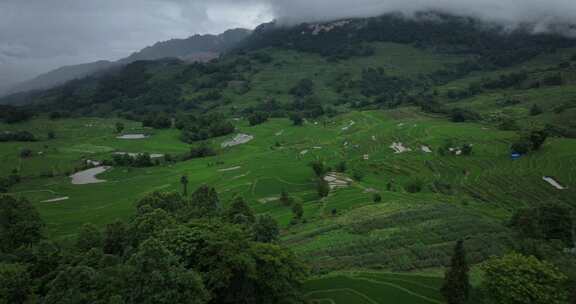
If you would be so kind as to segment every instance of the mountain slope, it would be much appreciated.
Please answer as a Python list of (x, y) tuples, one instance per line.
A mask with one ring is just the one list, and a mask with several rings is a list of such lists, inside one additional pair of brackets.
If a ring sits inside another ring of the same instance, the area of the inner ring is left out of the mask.
[(96, 62), (69, 66), (65, 66), (38, 76), (33, 79), (15, 86), (9, 89), (9, 92), (15, 93), (36, 90), (48, 89), (65, 83), (71, 80), (82, 78), (87, 76), (109, 68), (115, 66), (115, 63), (108, 61), (98, 61)]
[(121, 63), (129, 63), (141, 60), (154, 60), (166, 58), (177, 58), (189, 61), (208, 61), (218, 57), (220, 53), (227, 51), (236, 45), (250, 34), (250, 30), (240, 29), (233, 29), (225, 32), (219, 35), (195, 35), (186, 39), (174, 39), (167, 41), (159, 42), (152, 46), (144, 48), (140, 51), (133, 54), (126, 58), (120, 60)]
[(190, 62), (199, 61), (204, 62), (216, 58), (222, 53), (230, 49), (250, 34), (250, 30), (240, 29), (234, 29), (225, 32), (219, 35), (197, 35), (184, 39), (175, 39), (157, 43), (116, 62), (104, 61), (62, 67), (10, 88), (6, 90), (10, 94), (29, 91), (49, 89), (72, 80), (83, 78), (108, 69), (113, 67), (122, 66), (140, 60), (156, 60), (166, 58), (178, 58)]
[[(352, 108), (372, 109), (416, 105), (435, 113), (450, 115), (455, 108), (478, 112), (474, 119), (489, 119), (497, 123), (504, 119), (523, 120), (528, 114), (525, 109), (537, 103), (547, 112), (535, 119), (571, 129), (576, 127), (566, 123), (574, 116), (568, 98), (576, 80), (575, 64), (576, 40), (552, 34), (533, 34), (527, 31), (503, 32), (501, 28), (483, 24), (473, 19), (455, 16), (438, 15), (435, 19), (426, 14), (417, 19), (406, 19), (394, 14), (376, 18), (348, 20), (318, 24), (305, 24), (289, 28), (269, 24), (261, 26), (232, 52), (215, 62), (190, 64), (181, 60), (138, 61), (107, 74), (69, 83), (61, 87), (23, 97), (19, 101), (39, 104), (44, 109), (63, 110), (95, 115), (121, 114), (134, 119), (141, 119), (151, 113), (200, 112), (224, 112), (238, 114), (260, 110), (272, 111), (279, 116), (297, 113), (310, 117), (330, 113), (345, 112)], [(519, 108), (518, 115), (499, 115), (496, 121), (488, 116), (505, 107), (500, 102), (488, 102), (483, 109), (467, 99), (483, 100), (506, 99), (508, 95), (523, 95), (522, 100), (509, 106)], [(203, 37), (201, 49), (205, 52), (214, 46), (229, 48), (234, 44), (224, 44), (222, 40)], [(154, 48), (176, 56), (174, 45), (185, 41), (160, 43)], [(567, 91), (566, 98), (549, 98), (543, 102), (541, 91), (553, 86), (556, 97)], [(141, 58), (154, 55), (153, 49), (147, 49), (129, 58)], [(514, 83), (508, 83), (509, 74), (520, 78)], [(568, 111), (550, 112), (563, 105)], [(223, 35), (236, 35), (233, 31)]]

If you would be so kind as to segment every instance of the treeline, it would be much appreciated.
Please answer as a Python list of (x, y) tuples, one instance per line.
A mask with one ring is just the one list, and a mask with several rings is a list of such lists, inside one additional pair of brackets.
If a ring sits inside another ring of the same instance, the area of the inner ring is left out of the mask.
[(182, 114), (176, 117), (176, 127), (182, 131), (181, 136), (182, 141), (189, 143), (206, 140), (211, 138), (223, 136), (231, 134), (235, 131), (234, 125), (226, 119), (224, 115), (216, 113), (203, 115)]
[(36, 140), (35, 136), (31, 133), (27, 131), (2, 131), (4, 132), (0, 132), (0, 142), (31, 142), (36, 141)]
[(160, 164), (154, 161), (149, 153), (141, 153), (133, 155), (126, 153), (123, 154), (114, 154), (112, 160), (112, 164), (116, 166), (125, 167), (150, 167)]
[(31, 203), (26, 200), (4, 195), (0, 196), (0, 227), (3, 232), (0, 236), (0, 302), (5, 303), (197, 303), (303, 303), (300, 292), (300, 287), (307, 274), (307, 269), (289, 250), (276, 244), (279, 232), (277, 223), (267, 215), (255, 216), (243, 199), (237, 198), (225, 209), (215, 190), (203, 185), (188, 197), (175, 193), (155, 192), (137, 201), (135, 216), (128, 222), (118, 221), (108, 224), (102, 231), (89, 223), (83, 226), (70, 248), (45, 238), (43, 232), (45, 225)]
[(553, 70), (545, 73), (536, 77), (527, 71), (523, 71), (504, 74), (492, 79), (488, 78), (482, 79), (480, 81), (474, 82), (462, 89), (456, 89), (450, 90), (445, 93), (446, 97), (453, 100), (459, 100), (475, 96), (489, 90), (514, 89), (533, 89), (554, 86), (560, 86), (565, 84), (561, 71)]
[(34, 112), (28, 108), (18, 107), (7, 105), (0, 105), (0, 120), (5, 123), (9, 124), (21, 122), (28, 120), (34, 116)]

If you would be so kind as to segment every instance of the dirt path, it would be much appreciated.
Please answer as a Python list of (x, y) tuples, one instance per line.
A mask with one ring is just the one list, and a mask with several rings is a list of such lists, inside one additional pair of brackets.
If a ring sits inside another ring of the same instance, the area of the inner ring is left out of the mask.
[(148, 138), (148, 136), (144, 134), (124, 134), (126, 135), (118, 136), (117, 139), (133, 140), (140, 139), (144, 139)]
[(41, 201), (41, 203), (45, 203), (56, 202), (67, 200), (70, 198), (66, 196), (67, 197), (63, 197), (57, 198)]

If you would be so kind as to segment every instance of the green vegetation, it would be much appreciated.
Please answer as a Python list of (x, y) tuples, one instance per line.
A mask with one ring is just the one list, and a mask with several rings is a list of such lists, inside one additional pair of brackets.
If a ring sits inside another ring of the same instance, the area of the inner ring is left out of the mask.
[[(136, 216), (126, 223), (119, 222), (106, 226), (104, 233), (93, 224), (84, 225), (72, 246), (61, 248), (49, 241), (42, 240), (41, 222), (35, 209), (24, 198), (18, 201), (10, 196), (0, 195), (0, 283), (0, 303), (26, 303), (32, 301), (51, 303), (198, 303), (237, 303), (237, 299), (245, 299), (246, 303), (278, 303), (300, 299), (300, 287), (307, 275), (307, 269), (288, 249), (269, 242), (263, 243), (253, 240), (261, 238), (260, 229), (252, 229), (254, 218), (249, 207), (238, 197), (227, 210), (213, 204), (219, 200), (213, 188), (202, 186), (188, 200), (177, 193), (154, 193), (139, 202)], [(268, 223), (267, 231), (275, 225)]]
[(492, 259), (483, 264), (482, 268), (485, 272), (484, 289), (488, 299), (497, 303), (533, 303), (537, 304), (552, 303), (566, 303), (566, 293), (562, 290), (564, 281), (567, 279), (559, 270), (549, 263), (543, 262), (533, 257), (528, 257), (517, 254), (510, 254), (503, 257)]
[(469, 267), (466, 261), (466, 256), (464, 246), (464, 241), (459, 240), (454, 250), (450, 265), (445, 274), (445, 281), (441, 291), (448, 304), (461, 304), (466, 303), (469, 298), (470, 292)]
[[(275, 37), (262, 27), (243, 47), (213, 62), (189, 64), (175, 60), (136, 62), (111, 74), (76, 81), (32, 97), (37, 105), (20, 108), (7, 107), (0, 126), (0, 192), (6, 192), (0, 235), (7, 240), (2, 249), (10, 256), (0, 255), (0, 296), (26, 300), (33, 290), (52, 303), (65, 296), (120, 303), (173, 301), (194, 297), (198, 303), (230, 303), (239, 297), (249, 303), (274, 303), (286, 297), (298, 301), (300, 284), (306, 273), (300, 261), (309, 265), (314, 277), (304, 284), (302, 295), (312, 303), (477, 303), (492, 296), (502, 303), (564, 303), (562, 289), (575, 289), (574, 237), (576, 190), (576, 124), (576, 73), (574, 40), (554, 36), (513, 33), (506, 40), (490, 29), (483, 33), (472, 21), (439, 16), (445, 23), (416, 22), (385, 15), (358, 28), (355, 20), (318, 35), (305, 35), (314, 27), (278, 29)], [(22, 245), (41, 263), (26, 261), (33, 268), (21, 268), (21, 256), (9, 252)], [(85, 174), (87, 169), (100, 170), (90, 183), (72, 183), (71, 174)], [(90, 285), (119, 287), (115, 290), (82, 290)], [(14, 289), (22, 280), (36, 283), (32, 289)], [(503, 288), (531, 287), (521, 292), (506, 294)], [(39, 242), (45, 224), (44, 235), (58, 244)], [(502, 272), (507, 269), (522, 269), (522, 273)], [(164, 282), (171, 288), (161, 288), (155, 282)], [(359, 35), (346, 39), (354, 28)]]

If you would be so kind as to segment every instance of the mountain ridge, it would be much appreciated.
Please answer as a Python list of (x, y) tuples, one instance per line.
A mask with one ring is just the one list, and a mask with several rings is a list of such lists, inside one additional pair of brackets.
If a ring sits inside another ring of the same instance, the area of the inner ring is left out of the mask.
[(67, 65), (37, 76), (30, 80), (6, 88), (4, 94), (0, 91), (0, 96), (11, 95), (17, 93), (23, 93), (38, 90), (44, 90), (52, 88), (72, 80), (83, 78), (114, 67), (122, 66), (136, 61), (145, 60), (155, 60), (172, 57), (191, 62), (197, 61), (206, 62), (218, 57), (222, 53), (227, 51), (248, 35), (252, 31), (238, 28), (229, 30), (217, 35), (208, 34), (204, 35), (194, 35), (184, 39), (174, 39), (158, 42), (117, 61), (100, 60), (93, 62), (74, 65)]

